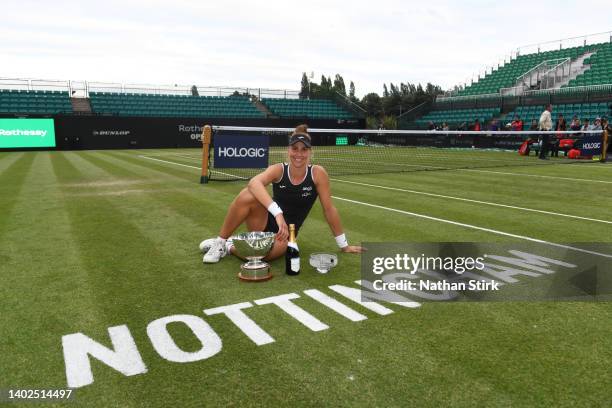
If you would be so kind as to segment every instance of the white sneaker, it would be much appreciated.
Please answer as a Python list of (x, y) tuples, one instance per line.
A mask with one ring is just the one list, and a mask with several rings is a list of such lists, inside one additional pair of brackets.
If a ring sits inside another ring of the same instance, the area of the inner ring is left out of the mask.
[(199, 244), (199, 248), (202, 253), (206, 253), (212, 246), (216, 239), (217, 238), (211, 238), (203, 241)]
[(224, 243), (218, 239), (214, 239), (214, 241), (206, 253), (203, 257), (203, 263), (217, 263), (222, 258), (226, 255), (226, 249)]

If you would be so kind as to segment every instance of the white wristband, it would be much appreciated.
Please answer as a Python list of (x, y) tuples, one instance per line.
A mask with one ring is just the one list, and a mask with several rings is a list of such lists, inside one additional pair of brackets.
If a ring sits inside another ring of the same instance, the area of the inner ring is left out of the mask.
[(267, 210), (275, 217), (279, 214), (283, 213), (282, 209), (281, 209), (277, 203), (273, 201), (268, 207)]
[(339, 248), (343, 248), (347, 246), (348, 246), (348, 242), (346, 238), (346, 236), (344, 233), (335, 237), (336, 242)]

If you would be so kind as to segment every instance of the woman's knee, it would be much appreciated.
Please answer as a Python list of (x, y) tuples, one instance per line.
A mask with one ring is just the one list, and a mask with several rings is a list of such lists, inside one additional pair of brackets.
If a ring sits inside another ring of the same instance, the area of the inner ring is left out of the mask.
[(257, 202), (256, 198), (255, 197), (247, 188), (243, 188), (237, 196), (235, 200), (236, 203), (240, 205), (252, 205)]

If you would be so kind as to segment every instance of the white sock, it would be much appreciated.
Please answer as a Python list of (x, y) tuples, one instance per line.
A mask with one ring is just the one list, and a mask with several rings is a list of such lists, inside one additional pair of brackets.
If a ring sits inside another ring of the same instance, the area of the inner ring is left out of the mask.
[(231, 238), (229, 240), (228, 238), (225, 244), (226, 251), (227, 253), (231, 253), (231, 248), (234, 246), (233, 241)]
[(217, 240), (219, 240), (224, 246), (226, 243), (227, 239), (223, 238), (219, 236), (218, 235)]

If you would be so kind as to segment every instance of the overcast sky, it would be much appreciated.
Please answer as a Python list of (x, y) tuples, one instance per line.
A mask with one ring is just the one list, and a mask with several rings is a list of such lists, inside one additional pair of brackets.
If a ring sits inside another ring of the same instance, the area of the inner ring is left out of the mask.
[[(611, 8), (610, 0), (562, 1), (425, 1), (417, 2), (390, 0), (310, 1), (300, 2), (285, 0), (246, 1), (228, 0), (210, 2), (205, 0), (141, 1), (24, 1), (2, 0), (0, 34), (0, 77), (57, 79), (131, 83), (258, 87), (280, 89), (299, 89), (302, 72), (314, 72), (317, 84), (322, 74), (334, 76), (337, 72), (344, 77), (347, 87), (351, 79), (355, 82), (358, 97), (370, 92), (382, 93), (383, 82), (436, 83), (447, 89), (510, 57), (510, 53), (524, 45), (612, 30), (612, 23), (607, 23)], [(598, 37), (609, 40), (610, 34)]]

